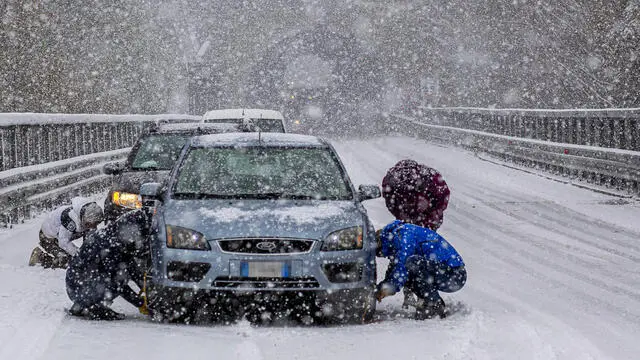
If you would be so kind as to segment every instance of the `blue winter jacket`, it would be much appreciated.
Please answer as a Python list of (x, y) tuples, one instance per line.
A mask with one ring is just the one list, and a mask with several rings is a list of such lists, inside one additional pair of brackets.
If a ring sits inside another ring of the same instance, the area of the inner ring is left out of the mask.
[(399, 220), (396, 220), (389, 224), (381, 231), (380, 236), (382, 244), (382, 254), (391, 260), (385, 281), (394, 285), (397, 293), (406, 283), (408, 275), (405, 263), (408, 258), (413, 255), (423, 256), (429, 259), (444, 263), (452, 267), (459, 267), (465, 265), (459, 253), (441, 236), (434, 231), (430, 229), (411, 224), (405, 223)]

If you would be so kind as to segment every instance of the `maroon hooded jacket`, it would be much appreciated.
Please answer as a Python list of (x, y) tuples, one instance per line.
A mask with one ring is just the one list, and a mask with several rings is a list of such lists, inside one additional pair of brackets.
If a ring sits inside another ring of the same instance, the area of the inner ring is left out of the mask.
[(382, 182), (383, 194), (388, 210), (399, 220), (436, 231), (443, 222), (443, 214), (448, 205), (450, 191), (441, 174), (436, 170), (413, 160), (402, 160), (389, 169)]

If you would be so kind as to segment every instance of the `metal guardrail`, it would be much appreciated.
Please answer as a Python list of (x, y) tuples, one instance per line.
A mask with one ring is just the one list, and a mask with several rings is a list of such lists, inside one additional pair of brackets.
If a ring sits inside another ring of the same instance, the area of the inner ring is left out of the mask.
[[(446, 119), (448, 111), (437, 115), (437, 120), (432, 120), (433, 113), (425, 114), (419, 119), (398, 115), (392, 115), (395, 125), (391, 125), (393, 131), (412, 136), (453, 144), (467, 148), (475, 152), (480, 152), (523, 166), (539, 169), (574, 180), (623, 191), (635, 195), (640, 195), (640, 152), (632, 150), (557, 142), (519, 136), (506, 135), (513, 131), (509, 128), (500, 128), (499, 132), (507, 134), (496, 133), (460, 127), (469, 124), (470, 118)], [(555, 126), (556, 120), (548, 118), (545, 121)], [(509, 121), (519, 122), (515, 116), (511, 116)], [(515, 134), (522, 135), (522, 130), (517, 130)], [(636, 125), (637, 119), (633, 118), (632, 124)], [(476, 124), (476, 128), (485, 128)], [(443, 123), (451, 125), (441, 125)], [(634, 141), (638, 141), (637, 136)]]
[(0, 115), (0, 171), (5, 171), (10, 169), (55, 161), (101, 152), (130, 147), (144, 129), (154, 123), (171, 122), (198, 121), (201, 117), (186, 115), (94, 115), (70, 114), (24, 114), (6, 113)]
[(167, 122), (184, 122), (199, 121), (201, 117), (186, 115), (83, 115), (51, 114), (0, 114), (0, 224), (11, 224), (67, 201), (74, 196), (91, 194), (102, 190), (110, 184), (111, 178), (102, 174), (102, 167), (105, 163), (124, 159), (133, 143), (145, 129), (155, 124)]
[(475, 130), (496, 134), (561, 143), (640, 151), (640, 108), (624, 109), (569, 109), (563, 110), (541, 109), (494, 109), (461, 107), (457, 108), (435, 108), (419, 107), (417, 112), (420, 119), (428, 119), (430, 124), (448, 126), (456, 128)]

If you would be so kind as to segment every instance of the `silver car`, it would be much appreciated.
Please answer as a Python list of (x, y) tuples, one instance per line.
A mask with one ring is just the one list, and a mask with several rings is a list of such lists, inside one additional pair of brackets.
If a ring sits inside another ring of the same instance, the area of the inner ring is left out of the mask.
[(149, 183), (142, 186), (140, 191), (145, 203), (153, 202), (156, 207), (151, 245), (151, 262), (147, 293), (156, 318), (169, 320), (197, 318), (203, 316), (219, 320), (233, 320), (244, 314), (253, 322), (271, 321), (275, 316), (285, 314), (313, 320), (328, 319), (359, 322), (370, 320), (375, 310), (374, 294), (376, 277), (374, 229), (361, 202), (381, 196), (377, 185), (360, 186), (356, 192), (335, 150), (321, 138), (301, 135), (268, 133), (230, 133), (195, 137), (186, 144), (166, 184)]

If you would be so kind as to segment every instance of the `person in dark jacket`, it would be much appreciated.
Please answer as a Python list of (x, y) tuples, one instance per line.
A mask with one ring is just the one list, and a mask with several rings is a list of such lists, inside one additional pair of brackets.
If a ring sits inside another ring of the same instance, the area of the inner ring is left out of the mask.
[[(388, 171), (383, 181), (383, 194), (387, 207), (397, 218), (378, 233), (378, 255), (390, 258), (390, 264), (384, 280), (378, 285), (376, 296), (378, 301), (399, 291), (404, 287), (416, 295), (419, 299), (415, 302), (417, 319), (425, 319), (437, 316), (442, 318), (446, 316), (446, 305), (438, 292), (453, 292), (463, 288), (467, 277), (465, 266), (460, 254), (440, 235), (436, 231), (443, 222), (443, 213), (447, 206), (450, 192), (443, 178), (436, 170), (411, 160), (403, 160)], [(411, 295), (405, 291), (405, 297)]]
[(123, 319), (124, 315), (114, 311), (107, 306), (116, 298), (121, 295), (126, 301), (139, 308), (142, 313), (146, 313), (145, 303), (143, 298), (128, 285), (131, 280), (138, 281), (142, 278), (138, 260), (145, 257), (148, 253), (148, 235), (149, 215), (145, 209), (128, 212), (98, 231), (86, 238), (77, 255), (71, 259), (66, 275), (66, 286), (68, 296), (74, 303), (70, 310), (71, 315), (97, 320), (116, 320)]

